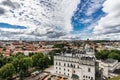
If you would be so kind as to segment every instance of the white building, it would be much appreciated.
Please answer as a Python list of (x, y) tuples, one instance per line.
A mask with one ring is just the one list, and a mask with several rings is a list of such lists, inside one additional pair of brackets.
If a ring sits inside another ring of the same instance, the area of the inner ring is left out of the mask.
[(116, 76), (113, 72), (117, 69), (120, 69), (120, 62), (117, 61), (119, 60), (110, 59), (108, 59), (104, 61), (97, 61), (99, 62), (99, 66), (100, 70), (102, 70), (103, 75), (102, 73), (103, 77), (110, 78)]
[(75, 80), (95, 80), (95, 76), (96, 64), (96, 60), (94, 54), (94, 50), (87, 44), (85, 47), (85, 49), (81, 51), (77, 50), (69, 49), (71, 48), (66, 49), (66, 51), (61, 53), (56, 54), (54, 57), (54, 71), (55, 71), (54, 73), (62, 76), (66, 76), (72, 79), (75, 78)]

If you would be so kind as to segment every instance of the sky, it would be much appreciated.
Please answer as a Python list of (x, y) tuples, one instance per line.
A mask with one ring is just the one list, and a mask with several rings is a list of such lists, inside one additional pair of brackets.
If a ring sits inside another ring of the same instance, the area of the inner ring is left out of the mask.
[(71, 0), (0, 0), (0, 40), (20, 40), (18, 39), (27, 40), (85, 40), (89, 38), (89, 39), (96, 40), (120, 40), (120, 0)]

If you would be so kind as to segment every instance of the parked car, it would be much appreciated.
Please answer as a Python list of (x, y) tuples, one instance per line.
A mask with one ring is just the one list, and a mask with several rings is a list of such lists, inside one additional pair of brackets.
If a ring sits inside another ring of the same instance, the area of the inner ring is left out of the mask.
[(36, 72), (31, 73), (32, 78), (33, 77), (37, 76), (40, 72), (38, 71), (34, 71)]

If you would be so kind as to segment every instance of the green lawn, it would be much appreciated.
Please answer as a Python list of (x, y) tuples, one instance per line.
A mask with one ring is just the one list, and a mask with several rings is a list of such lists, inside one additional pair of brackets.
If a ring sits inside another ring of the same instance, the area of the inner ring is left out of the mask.
[(119, 76), (109, 79), (111, 80), (120, 80), (120, 75)]

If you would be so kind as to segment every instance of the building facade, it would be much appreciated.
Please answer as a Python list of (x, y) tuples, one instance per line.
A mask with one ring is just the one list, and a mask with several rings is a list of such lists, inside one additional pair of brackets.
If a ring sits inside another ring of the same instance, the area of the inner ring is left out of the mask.
[(70, 49), (70, 48), (65, 50), (64, 52), (56, 54), (54, 57), (54, 71), (55, 71), (54, 73), (62, 76), (66, 76), (74, 80), (74, 79), (77, 80), (95, 80), (96, 63), (96, 60), (94, 54), (94, 50), (87, 44), (84, 49), (85, 50), (79, 51), (81, 50), (76, 50)]
[(117, 61), (119, 60), (109, 59), (108, 59), (104, 61), (99, 61), (99, 69), (102, 70), (102, 74), (103, 72), (102, 76), (107, 78), (111, 78), (117, 75), (114, 75), (114, 71), (117, 69), (120, 69), (120, 62)]

